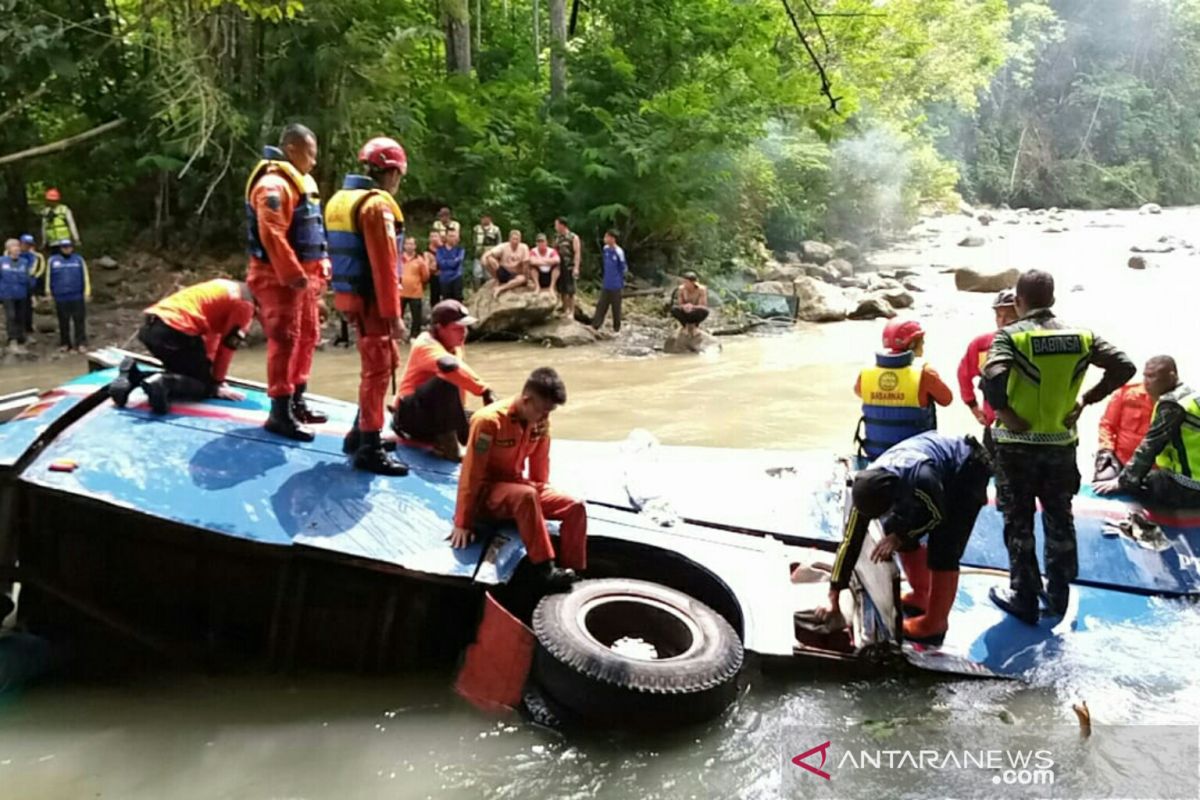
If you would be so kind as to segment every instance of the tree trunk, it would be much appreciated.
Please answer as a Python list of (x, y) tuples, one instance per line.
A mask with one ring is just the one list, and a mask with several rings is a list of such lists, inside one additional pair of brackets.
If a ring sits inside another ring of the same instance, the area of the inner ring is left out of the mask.
[(442, 0), (442, 18), (445, 34), (446, 68), (449, 73), (470, 74), (471, 68), (470, 14), (468, 0)]
[(539, 82), (540, 46), (540, 28), (539, 9), (541, 0), (532, 0), (531, 6), (532, 20), (532, 39), (534, 56), (535, 78), (535, 82)]
[(566, 92), (567, 74), (566, 58), (567, 54), (567, 34), (565, 0), (549, 0), (551, 45), (550, 72), (551, 98), (558, 100), (564, 97)]
[(482, 0), (475, 0), (474, 15), (475, 53), (477, 59), (482, 49), (482, 29), (483, 23)]

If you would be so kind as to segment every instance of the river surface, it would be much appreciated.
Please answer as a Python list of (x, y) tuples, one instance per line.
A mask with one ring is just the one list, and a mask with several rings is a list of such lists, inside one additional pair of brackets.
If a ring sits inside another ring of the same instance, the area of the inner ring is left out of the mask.
[[(0, 798), (402, 797), (523, 798), (775, 797), (781, 794), (781, 755), (811, 746), (793, 728), (872, 721), (949, 726), (1074, 724), (1071, 702), (1086, 698), (1098, 723), (1195, 723), (1200, 715), (1200, 688), (1194, 644), (1200, 634), (1200, 610), (1163, 604), (1154, 630), (1101, 625), (1065, 640), (1063, 657), (1025, 684), (912, 680), (858, 682), (749, 672), (745, 692), (730, 713), (708, 726), (657, 738), (609, 735), (564, 738), (513, 718), (495, 719), (476, 713), (449, 690), (450, 676), (425, 674), (379, 679), (318, 675), (293, 677), (161, 676), (107, 684), (47, 683), (0, 701)], [(877, 346), (881, 321), (800, 327), (787, 334), (728, 338), (719, 356), (622, 358), (604, 346), (555, 351), (516, 344), (472, 345), (469, 360), (500, 391), (515, 391), (529, 370), (547, 363), (561, 370), (570, 400), (554, 417), (555, 434), (564, 438), (621, 439), (636, 427), (649, 430), (664, 443), (760, 448), (848, 450), (858, 410), (851, 391), (857, 369)], [(1059, 314), (1093, 329), (1128, 351), (1139, 364), (1159, 351), (1177, 355), (1184, 379), (1200, 383), (1195, 297), (1200, 285), (1200, 258), (1177, 241), (1174, 253), (1148, 255), (1150, 270), (1128, 270), (1129, 246), (1195, 234), (1200, 216), (1196, 209), (1170, 209), (1155, 217), (1131, 212), (1064, 212), (1060, 222), (1029, 214), (983, 228), (964, 216), (925, 220), (905, 242), (872, 257), (877, 266), (922, 268), (916, 309), (928, 329), (927, 356), (952, 386), (956, 364), (969, 338), (991, 326), (990, 296), (954, 292), (952, 277), (929, 267), (986, 266), (1050, 269), (1059, 280)], [(312, 391), (352, 400), (357, 381), (357, 354), (338, 350), (318, 353)], [(80, 358), (0, 368), (0, 393), (32, 385), (47, 388), (84, 369)], [(939, 415), (942, 430), (969, 432), (976, 426), (959, 402)], [(1089, 409), (1081, 422), (1080, 463), (1090, 462), (1099, 409)], [(233, 371), (246, 378), (263, 378), (263, 351), (239, 354)], [(985, 247), (963, 248), (955, 244), (968, 230), (988, 237)]]

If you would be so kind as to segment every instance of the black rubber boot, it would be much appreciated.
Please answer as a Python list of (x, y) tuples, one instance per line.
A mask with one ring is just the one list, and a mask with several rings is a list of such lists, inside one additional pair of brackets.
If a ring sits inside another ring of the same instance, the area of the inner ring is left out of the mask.
[(994, 587), (989, 590), (989, 597), (996, 606), (1023, 622), (1030, 625), (1036, 625), (1039, 618), (1039, 611), (1036, 597), (1031, 601), (1026, 601), (1010, 589)]
[(142, 382), (142, 387), (146, 394), (153, 413), (160, 415), (168, 414), (170, 402), (170, 391), (168, 382), (164, 373), (158, 373), (151, 376)]
[(1067, 612), (1069, 604), (1069, 586), (1061, 589), (1048, 589), (1040, 593), (1040, 598), (1042, 602), (1042, 609), (1045, 616), (1063, 618)]
[(118, 407), (125, 407), (130, 393), (144, 382), (145, 377), (139, 369), (136, 361), (131, 357), (125, 357), (120, 364), (117, 378), (110, 383), (108, 388), (109, 396)]
[(307, 389), (307, 384), (296, 384), (291, 404), (292, 414), (298, 422), (305, 424), (324, 424), (329, 420), (327, 415), (307, 406), (304, 396)]
[(462, 462), (462, 456), (457, 434), (452, 431), (438, 435), (435, 441), (434, 452), (442, 459), (456, 463)]
[(574, 570), (560, 568), (551, 560), (534, 565), (535, 573), (539, 582), (544, 590), (549, 593), (556, 593), (568, 591), (572, 585), (579, 579)]
[(408, 474), (409, 470), (408, 466), (385, 450), (380, 438), (380, 432), (360, 432), (360, 445), (354, 455), (353, 465), (357, 469), (388, 476), (403, 476)]
[(283, 437), (303, 442), (310, 442), (314, 440), (315, 436), (314, 432), (300, 425), (291, 412), (292, 396), (271, 398), (271, 412), (264, 426), (267, 431)]
[(346, 435), (343, 440), (342, 450), (345, 455), (355, 455), (362, 444), (361, 437), (361, 433), (355, 424)]

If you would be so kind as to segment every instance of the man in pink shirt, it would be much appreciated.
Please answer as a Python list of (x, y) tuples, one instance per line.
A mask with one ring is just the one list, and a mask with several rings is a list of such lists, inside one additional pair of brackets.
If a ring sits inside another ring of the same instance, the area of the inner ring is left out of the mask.
[[(958, 367), (957, 374), (961, 397), (979, 423), (986, 428), (990, 428), (995, 416), (993, 411), (985, 399), (980, 403), (976, 395), (976, 381), (979, 379), (996, 331), (990, 331), (976, 337), (970, 343)], [(1014, 290), (1003, 290), (997, 296), (993, 304), (997, 331), (1017, 320)]]

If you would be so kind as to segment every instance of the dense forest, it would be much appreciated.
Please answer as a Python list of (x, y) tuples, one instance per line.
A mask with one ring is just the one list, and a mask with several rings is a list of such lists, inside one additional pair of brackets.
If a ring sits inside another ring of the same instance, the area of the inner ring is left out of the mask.
[(484, 210), (531, 235), (561, 213), (591, 242), (608, 226), (619, 230), (634, 263), (651, 270), (682, 262), (727, 267), (762, 241), (781, 249), (814, 235), (866, 240), (908, 220), (922, 203), (974, 202), (1090, 206), (1200, 202), (1200, 0), (302, 0), (0, 0), (0, 220), (6, 236), (33, 225), (45, 188), (55, 185), (75, 211), (89, 251), (136, 247), (233, 251), (241, 244), (243, 182), (263, 143), (273, 143), (285, 122), (303, 121), (320, 137), (317, 177), (326, 195), (334, 189), (364, 138), (381, 133), (396, 136), (409, 152), (410, 170), (400, 198), (416, 229), (444, 204), (468, 225)]

